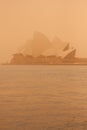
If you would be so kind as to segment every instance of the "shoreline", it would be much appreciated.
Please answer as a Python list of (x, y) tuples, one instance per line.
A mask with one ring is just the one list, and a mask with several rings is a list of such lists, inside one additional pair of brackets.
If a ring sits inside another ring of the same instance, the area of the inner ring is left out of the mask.
[(47, 65), (51, 66), (55, 66), (53, 65), (57, 66), (61, 65), (62, 66), (72, 65), (73, 66), (80, 66), (78, 65), (83, 66), (87, 66), (87, 62), (86, 64), (84, 63), (74, 63), (76, 64), (71, 63), (67, 63), (65, 64), (61, 63), (59, 64), (0, 64), (3, 66), (32, 66), (30, 65), (35, 66), (39, 66), (37, 65), (44, 66), (49, 66)]

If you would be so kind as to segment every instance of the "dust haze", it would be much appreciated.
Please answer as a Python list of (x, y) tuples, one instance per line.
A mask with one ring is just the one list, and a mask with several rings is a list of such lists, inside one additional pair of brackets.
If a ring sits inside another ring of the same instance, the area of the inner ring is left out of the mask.
[(77, 49), (77, 56), (82, 57), (87, 57), (87, 49), (86, 51), (87, 43), (87, 35), (86, 37), (87, 31), (87, 1), (85, 0), (70, 0), (72, 1), (66, 0), (18, 0), (13, 1), (9, 0), (10, 1), (4, 0), (0, 0), (0, 48), (0, 62), (4, 62), (8, 60), (11, 56), (14, 53), (22, 46), (30, 39), (35, 31), (39, 31), (43, 33), (51, 40), (56, 36), (57, 36), (62, 40), (65, 42), (69, 42), (73, 44)]

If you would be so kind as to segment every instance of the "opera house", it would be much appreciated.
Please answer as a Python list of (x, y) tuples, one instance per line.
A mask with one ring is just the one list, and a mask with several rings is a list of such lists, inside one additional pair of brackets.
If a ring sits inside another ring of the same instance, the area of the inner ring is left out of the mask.
[(44, 34), (39, 32), (35, 32), (32, 39), (27, 42), (16, 54), (13, 54), (13, 56), (9, 64), (14, 65), (29, 65), (36, 64), (34, 65), (40, 64), (40, 65), (48, 64), (52, 65), (50, 64), (70, 64), (75, 63), (76, 59), (76, 49), (69, 43), (64, 42), (58, 38), (56, 37), (52, 40), (54, 41), (50, 41)]

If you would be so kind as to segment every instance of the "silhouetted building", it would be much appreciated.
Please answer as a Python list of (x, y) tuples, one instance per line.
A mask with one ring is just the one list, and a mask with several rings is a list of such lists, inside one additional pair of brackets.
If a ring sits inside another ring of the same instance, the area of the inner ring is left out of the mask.
[(68, 43), (63, 50), (64, 51), (70, 50), (69, 49), (70, 45)]
[(18, 64), (22, 65), (20, 64), (26, 64), (24, 55), (20, 53), (16, 53), (18, 54), (14, 54), (12, 60), (11, 58), (10, 64), (17, 65)]
[(63, 59), (63, 61), (69, 63), (67, 62), (73, 63), (71, 62), (75, 62), (76, 50), (75, 48), (74, 50), (73, 50), (66, 55)]
[(21, 52), (17, 52), (19, 53), (13, 55), (13, 57), (10, 62), (10, 64), (19, 65), (23, 65), (27, 64), (25, 65), (32, 64), (59, 64), (70, 63), (68, 62), (74, 63), (76, 58), (75, 57), (76, 53), (76, 49), (72, 49), (72, 45), (71, 47), (70, 44), (68, 44), (62, 41), (58, 38), (57, 37), (52, 41), (54, 42), (50, 42), (48, 38), (42, 33), (38, 32), (37, 31), (34, 35), (32, 40), (28, 40), (30, 41), (29, 46), (28, 44), (22, 48)]

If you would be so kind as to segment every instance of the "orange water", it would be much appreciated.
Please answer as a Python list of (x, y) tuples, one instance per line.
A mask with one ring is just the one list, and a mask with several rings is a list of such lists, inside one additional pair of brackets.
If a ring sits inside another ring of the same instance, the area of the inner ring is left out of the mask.
[(0, 130), (87, 130), (87, 67), (85, 66), (0, 66)]

